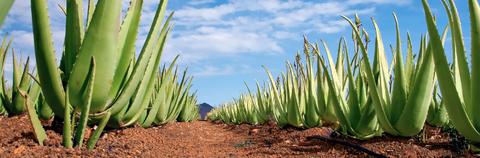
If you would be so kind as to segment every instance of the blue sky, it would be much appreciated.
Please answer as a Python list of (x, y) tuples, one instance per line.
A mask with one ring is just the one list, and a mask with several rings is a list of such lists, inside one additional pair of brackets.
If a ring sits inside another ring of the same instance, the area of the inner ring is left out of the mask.
[[(372, 23), (369, 17), (373, 17), (378, 24), (381, 31), (386, 50), (390, 50), (387, 45), (395, 45), (395, 23), (392, 13), (396, 12), (401, 30), (401, 39), (407, 41), (407, 29), (412, 37), (414, 53), (418, 53), (418, 47), (421, 34), (427, 31), (422, 3), (418, 0), (332, 0), (317, 1), (302, 0), (172, 0), (168, 2), (166, 16), (175, 10), (173, 18), (176, 22), (171, 32), (162, 59), (162, 63), (170, 63), (176, 55), (181, 54), (177, 63), (182, 71), (188, 67), (187, 75), (194, 76), (192, 89), (198, 89), (198, 99), (199, 103), (205, 102), (215, 106), (223, 102), (227, 102), (233, 97), (237, 98), (239, 93), (247, 91), (244, 81), (253, 89), (257, 79), (260, 83), (268, 77), (262, 65), (266, 66), (275, 77), (285, 70), (285, 60), (293, 61), (298, 50), (303, 50), (303, 34), (311, 43), (315, 40), (324, 40), (331, 51), (336, 51), (339, 39), (344, 35), (351, 47), (351, 29), (347, 21), (338, 15), (344, 15), (353, 20), (357, 12), (371, 38), (375, 36)], [(0, 31), (1, 39), (8, 32), (8, 38), (14, 37), (12, 45), (16, 53), (23, 52), (23, 56), (34, 58), (30, 5), (28, 0), (17, 0), (11, 10)], [(57, 59), (59, 59), (63, 44), (65, 16), (57, 4), (65, 5), (65, 0), (47, 0)], [(137, 45), (137, 53), (141, 49), (157, 7), (159, 0), (145, 0), (144, 7)], [(468, 6), (466, 1), (457, 0), (456, 4), (460, 15), (467, 50), (470, 49), (470, 35)], [(437, 16), (437, 26), (441, 31), (446, 25), (448, 20), (443, 5), (440, 0), (429, 0), (430, 7)], [(12, 72), (11, 52), (7, 60), (5, 74), (7, 79), (11, 78)], [(451, 42), (447, 37), (446, 48), (447, 56), (449, 56)], [(124, 11), (128, 8), (129, 0), (122, 0)], [(406, 42), (401, 46), (406, 55)], [(387, 52), (389, 62), (392, 54)], [(35, 64), (34, 59), (31, 65)]]

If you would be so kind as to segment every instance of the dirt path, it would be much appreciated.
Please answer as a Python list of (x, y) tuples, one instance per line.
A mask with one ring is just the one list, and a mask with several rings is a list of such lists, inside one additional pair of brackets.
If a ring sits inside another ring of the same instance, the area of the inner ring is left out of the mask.
[[(328, 141), (306, 138), (312, 135), (319, 135), (325, 137), (330, 137), (333, 131), (329, 128), (313, 128), (305, 130), (299, 130), (292, 128), (279, 128), (272, 122), (264, 126), (254, 126), (245, 124), (239, 125), (228, 125), (220, 123), (201, 121), (174, 123), (159, 127), (153, 127), (146, 129), (138, 126), (121, 130), (108, 131), (101, 137), (94, 150), (89, 151), (84, 148), (67, 149), (61, 146), (61, 128), (52, 126), (51, 122), (43, 125), (47, 128), (49, 140), (45, 142), (46, 146), (39, 146), (35, 141), (27, 120), (23, 115), (9, 118), (0, 116), (0, 157), (123, 157), (344, 157), (368, 157), (369, 155), (353, 148)], [(377, 153), (390, 157), (441, 157), (478, 156), (465, 152), (456, 155), (449, 150), (448, 136), (444, 133), (436, 136), (424, 143), (407, 138), (392, 137), (387, 135), (363, 141), (339, 137), (333, 138), (355, 144)]]

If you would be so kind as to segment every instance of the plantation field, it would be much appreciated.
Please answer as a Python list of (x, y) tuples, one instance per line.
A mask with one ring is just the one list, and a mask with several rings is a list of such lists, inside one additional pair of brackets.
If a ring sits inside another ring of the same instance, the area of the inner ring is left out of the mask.
[[(238, 125), (207, 121), (179, 122), (171, 123), (164, 126), (153, 127), (145, 129), (139, 125), (121, 130), (105, 130), (94, 149), (90, 151), (84, 147), (80, 148), (76, 147), (68, 149), (62, 146), (61, 123), (56, 126), (53, 120), (44, 124), (49, 140), (45, 141), (45, 146), (39, 146), (34, 140), (29, 121), (24, 115), (9, 117), (0, 116), (0, 157), (125, 157), (344, 157), (368, 157), (367, 154), (351, 147), (324, 140), (308, 139), (308, 136), (317, 135), (355, 144), (374, 152), (389, 157), (468, 157), (475, 156), (466, 151), (456, 154), (449, 149), (455, 146), (448, 139), (448, 133), (443, 133), (430, 137), (433, 134), (437, 133), (435, 128), (428, 128), (427, 136), (431, 138), (423, 142), (412, 138), (394, 137), (385, 135), (362, 141), (353, 139), (337, 137), (329, 127), (318, 127), (301, 130), (289, 127), (280, 129), (274, 122), (269, 122), (262, 126), (257, 126), (245, 124)], [(85, 139), (89, 137), (88, 131)]]

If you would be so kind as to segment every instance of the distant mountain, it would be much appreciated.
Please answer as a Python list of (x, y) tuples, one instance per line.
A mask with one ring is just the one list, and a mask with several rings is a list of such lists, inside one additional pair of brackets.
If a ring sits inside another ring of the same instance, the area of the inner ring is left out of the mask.
[(203, 120), (207, 119), (206, 118), (207, 113), (209, 113), (213, 107), (207, 103), (202, 103), (201, 105), (200, 103), (200, 107), (199, 114), (201, 115), (201, 119)]

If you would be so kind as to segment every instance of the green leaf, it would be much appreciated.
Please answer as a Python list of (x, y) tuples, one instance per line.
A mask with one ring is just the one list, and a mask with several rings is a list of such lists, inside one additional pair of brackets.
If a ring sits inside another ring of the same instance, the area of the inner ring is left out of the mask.
[(4, 0), (0, 1), (0, 29), (2, 25), (7, 16), (9, 11), (13, 5), (15, 1), (16, 0)]

